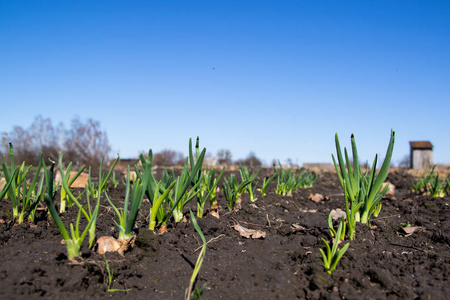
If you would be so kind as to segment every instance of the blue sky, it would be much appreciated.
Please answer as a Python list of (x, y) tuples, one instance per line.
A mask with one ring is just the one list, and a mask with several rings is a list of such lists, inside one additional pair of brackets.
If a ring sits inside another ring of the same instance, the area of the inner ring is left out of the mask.
[(450, 1), (263, 1), (0, 1), (0, 102), (3, 111), (0, 132), (9, 132), (15, 124), (28, 128), (37, 115), (70, 125), (73, 117), (97, 119), (108, 135), (112, 148), (124, 158), (137, 156), (140, 151), (173, 149), (187, 154), (189, 138), (199, 136), (201, 145), (214, 155), (222, 148), (231, 150), (234, 159), (244, 158), (252, 151), (268, 164), (274, 159), (286, 160), (290, 158), (295, 162), (331, 162), (331, 153), (335, 153), (334, 134), (338, 133), (343, 146), (349, 146), (351, 133), (355, 133), (360, 157), (371, 161), (376, 153), (385, 156), (391, 128), (397, 132), (393, 160), (395, 164), (409, 153), (409, 140), (428, 140), (433, 143), (435, 163), (450, 163), (449, 113), (450, 105)]

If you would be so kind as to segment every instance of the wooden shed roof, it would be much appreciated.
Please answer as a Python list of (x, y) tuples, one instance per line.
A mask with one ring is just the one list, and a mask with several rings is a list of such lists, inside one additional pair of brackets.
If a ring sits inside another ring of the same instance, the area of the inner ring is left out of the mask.
[(433, 149), (433, 145), (428, 141), (410, 141), (410, 147), (413, 149)]

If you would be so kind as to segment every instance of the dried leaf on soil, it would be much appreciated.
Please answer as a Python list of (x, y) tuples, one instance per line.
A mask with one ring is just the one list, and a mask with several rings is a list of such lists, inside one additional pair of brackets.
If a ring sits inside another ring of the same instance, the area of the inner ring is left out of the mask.
[(413, 233), (422, 231), (425, 228), (423, 227), (401, 227), (401, 230), (404, 234), (405, 232), (405, 237), (411, 236)]
[(239, 232), (239, 233), (242, 237), (256, 239), (261, 238), (265, 238), (266, 236), (266, 232), (259, 230), (255, 230), (242, 227), (240, 224), (237, 224), (232, 226), (235, 230)]
[(301, 209), (300, 212), (305, 213), (316, 213), (317, 211), (317, 209)]
[(333, 220), (338, 220), (342, 218), (342, 216), (346, 217), (346, 213), (343, 210), (339, 209), (333, 209), (330, 213), (332, 217)]
[(323, 200), (327, 200), (328, 202), (329, 198), (330, 197), (326, 197), (321, 194), (317, 193), (315, 194), (310, 194), (309, 199), (317, 203), (323, 201)]
[(307, 230), (306, 228), (298, 224), (293, 224), (292, 223), (291, 228), (293, 232), (299, 231), (303, 231)]

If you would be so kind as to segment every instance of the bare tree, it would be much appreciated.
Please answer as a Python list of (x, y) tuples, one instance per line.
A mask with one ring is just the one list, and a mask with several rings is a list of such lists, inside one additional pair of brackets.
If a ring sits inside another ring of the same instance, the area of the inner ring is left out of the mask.
[(246, 166), (252, 169), (256, 169), (262, 166), (262, 163), (260, 159), (256, 157), (255, 153), (251, 151), (245, 160), (239, 162)]
[(228, 165), (232, 164), (232, 155), (230, 150), (226, 149), (221, 149), (217, 152), (218, 162), (221, 165)]
[(106, 132), (103, 132), (100, 127), (100, 123), (89, 118), (86, 123), (82, 123), (77, 117), (72, 120), (72, 126), (68, 133), (68, 138), (65, 144), (66, 151), (73, 155), (74, 153), (76, 157), (72, 157), (72, 161), (77, 164), (85, 163), (94, 166), (99, 164), (103, 156), (108, 160), (108, 155), (111, 149)]
[(409, 156), (408, 154), (406, 155), (402, 158), (398, 164), (398, 167), (405, 168), (410, 168), (411, 166), (410, 154)]
[(153, 164), (159, 166), (172, 166), (185, 163), (184, 162), (184, 157), (182, 153), (181, 152), (177, 152), (173, 150), (166, 149), (153, 155)]
[(35, 119), (30, 128), (29, 131), (31, 134), (31, 140), (35, 153), (42, 152), (44, 158), (50, 158), (53, 160), (57, 160), (60, 154), (63, 150), (62, 146), (59, 147), (56, 142), (56, 137), (55, 130), (52, 125), (51, 119), (49, 118), (43, 119), (42, 115), (38, 115)]
[(86, 123), (82, 123), (79, 119), (73, 119), (71, 130), (65, 130), (63, 123), (59, 123), (55, 131), (49, 118), (45, 119), (39, 114), (33, 122), (30, 127), (26, 130), (19, 126), (15, 126), (11, 132), (7, 133), (2, 133), (2, 142), (0, 146), (0, 153), (9, 159), (9, 142), (13, 145), (15, 160), (20, 164), (23, 160), (28, 164), (37, 165), (39, 162), (39, 155), (41, 151), (45, 160), (50, 159), (57, 160), (62, 152), (66, 153), (65, 160), (73, 161), (74, 165), (85, 164), (98, 165), (103, 155), (106, 159), (111, 148), (109, 144), (106, 132), (101, 131), (99, 122), (89, 119)]
[(14, 126), (12, 131), (9, 133), (2, 133), (2, 139), (3, 153), (6, 157), (7, 161), (9, 161), (9, 146), (10, 142), (13, 145), (15, 161), (18, 163), (24, 161), (29, 164), (35, 164), (39, 158), (39, 154), (35, 152), (31, 138), (31, 136), (29, 132), (25, 130), (20, 126)]

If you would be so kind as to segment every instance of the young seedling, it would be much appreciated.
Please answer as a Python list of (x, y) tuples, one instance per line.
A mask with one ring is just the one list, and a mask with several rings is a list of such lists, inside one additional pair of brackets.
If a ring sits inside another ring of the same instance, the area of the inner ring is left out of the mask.
[(118, 188), (117, 187), (119, 183), (119, 182), (116, 178), (115, 172), (112, 172), (112, 176), (111, 176), (110, 180), (113, 185), (114, 188)]
[[(89, 201), (89, 196), (93, 194), (94, 198), (100, 199), (101, 194), (99, 191), (103, 190), (105, 184), (107, 184), (107, 181), (119, 159), (119, 156), (114, 162), (106, 176), (103, 179), (102, 172), (103, 158), (101, 161), (99, 169), (99, 187), (98, 191), (91, 191), (88, 186), (86, 187), (87, 193), (87, 199), (88, 211), (82, 206), (78, 200), (82, 194), (78, 195), (78, 197), (75, 197), (70, 189), (69, 184), (68, 186), (69, 180), (70, 172), (64, 172), (63, 167), (62, 161), (64, 154), (62, 154), (59, 159), (59, 169), (61, 176), (62, 186), (62, 190), (64, 190), (68, 198), (73, 203), (77, 206), (79, 210), (89, 222), (93, 216)], [(89, 245), (91, 249), (95, 245), (96, 231), (96, 217), (93, 221), (93, 225), (89, 229)]]
[[(188, 167), (188, 159), (186, 156), (184, 167), (180, 176), (176, 178), (176, 182), (171, 192), (168, 197), (169, 202), (170, 206), (173, 210), (172, 214), (176, 223), (183, 221), (184, 216), (183, 214), (184, 208), (192, 199), (198, 195), (199, 191), (200, 190), (196, 191), (196, 186), (187, 191), (187, 188), (190, 184), (190, 179)], [(200, 185), (200, 180), (196, 185)]]
[(280, 170), (278, 171), (275, 164), (273, 166), (274, 170), (277, 175), (277, 186), (275, 190), (275, 194), (280, 194), (284, 196), (292, 196), (292, 192), (294, 189), (296, 185), (297, 181), (295, 175), (295, 174), (291, 168), (287, 171), (284, 170), (280, 161), (278, 162), (279, 164)]
[(277, 172), (270, 177), (265, 177), (263, 180), (262, 188), (261, 189), (257, 189), (261, 192), (261, 197), (263, 197), (267, 195), (266, 192), (267, 189), (270, 184), (277, 175)]
[(338, 249), (338, 245), (341, 239), (337, 237), (345, 236), (345, 222), (343, 217), (337, 230), (334, 241), (331, 247), (326, 240), (322, 238), (322, 242), (326, 245), (326, 253), (321, 249), (319, 249), (323, 260), (325, 270), (330, 274), (335, 270), (337, 264), (343, 255), (347, 250), (350, 244), (348, 243), (340, 249)]
[(225, 197), (228, 201), (228, 210), (231, 211), (234, 209), (235, 211), (239, 209), (240, 203), (241, 194), (243, 193), (245, 187), (249, 184), (250, 184), (250, 181), (242, 181), (239, 185), (234, 175), (232, 173), (229, 180), (225, 179), (223, 184), (222, 187)]
[(40, 203), (44, 203), (45, 187), (44, 183), (45, 175), (42, 171), (37, 191), (38, 192), (34, 193), (34, 200), (31, 202), (29, 212), (28, 218), (28, 222), (33, 223), (34, 223), (37, 209)]
[(311, 188), (320, 176), (315, 175), (313, 172), (302, 169), (303, 170), (298, 169), (300, 170), (297, 170), (297, 177), (298, 175), (297, 181), (295, 187), (295, 189), (307, 188)]
[(109, 264), (106, 258), (106, 255), (104, 254), (105, 267), (106, 267), (108, 277), (107, 280), (108, 280), (107, 285), (107, 291), (110, 292), (127, 292), (133, 290), (131, 289), (112, 289), (111, 287), (114, 280), (114, 274), (112, 270), (110, 269)]
[(55, 222), (63, 237), (66, 247), (69, 260), (79, 256), (82, 243), (91, 227), (96, 220), (98, 213), (100, 202), (100, 197), (97, 198), (97, 203), (95, 207), (94, 211), (87, 224), (85, 229), (80, 236), (80, 231), (79, 227), (81, 218), (81, 214), (82, 210), (79, 209), (76, 221), (74, 226), (72, 222), (70, 225), (70, 235), (63, 223), (56, 209), (54, 204), (53, 181), (53, 173), (55, 162), (51, 161), (51, 165), (48, 170), (44, 164), (42, 157), (41, 160), (44, 167), (45, 177), (47, 185), (46, 193), (44, 199), (47, 205), (50, 214)]
[[(150, 211), (149, 229), (154, 231), (156, 224), (156, 219), (159, 212), (160, 218), (161, 223), (165, 226), (165, 222), (169, 218), (165, 218), (167, 211), (162, 205), (166, 200), (170, 192), (175, 185), (176, 181), (174, 181), (165, 189), (161, 187), (161, 182), (157, 182), (153, 195), (150, 193), (150, 201), (152, 204)], [(166, 231), (163, 228), (162, 232)], [(160, 188), (162, 191), (161, 193)]]
[[(9, 144), (10, 164), (10, 169), (6, 165), (5, 159), (3, 158), (2, 166), (5, 178), (8, 183), (6, 188), (4, 188), (2, 192), (6, 192), (12, 204), (13, 220), (20, 224), (25, 220), (25, 216), (29, 216), (33, 214), (39, 202), (39, 195), (36, 195), (35, 189), (37, 185), (42, 165), (39, 163), (32, 181), (30, 185), (27, 184), (26, 178), (32, 166), (25, 167), (25, 162), (22, 163), (20, 167), (15, 168), (14, 160), (13, 147), (11, 143)], [(42, 152), (40, 156), (42, 159)], [(2, 198), (6, 195), (3, 194), (2, 197)]]
[(207, 245), (206, 240), (202, 231), (200, 228), (192, 211), (190, 209), (190, 216), (195, 229), (197, 231), (201, 238), (203, 245), (199, 255), (196, 262), (193, 273), (191, 277), (189, 286), (187, 290), (186, 289), (185, 298), (186, 300), (190, 299), (192, 294), (197, 299), (201, 298), (202, 293), (206, 286), (206, 282), (199, 290), (196, 286), (195, 292), (193, 293), (192, 290), (196, 280), (202, 264), (205, 256)]
[[(429, 179), (425, 186), (426, 193), (432, 196), (433, 197), (443, 198), (448, 190), (450, 189), (450, 187), (447, 182), (447, 184), (446, 185), (447, 178), (445, 178), (441, 181), (439, 178), (439, 173), (434, 173), (435, 166), (433, 166)], [(444, 184), (446, 184), (445, 188)]]
[(119, 230), (119, 236), (118, 240), (120, 247), (117, 251), (122, 255), (129, 247), (133, 245), (134, 239), (134, 235), (133, 231), (135, 222), (144, 197), (152, 170), (151, 169), (151, 164), (145, 163), (144, 165), (144, 173), (142, 177), (137, 179), (133, 184), (133, 188), (130, 195), (130, 169), (128, 165), (127, 171), (126, 188), (124, 206), (120, 211), (112, 202), (106, 192), (105, 195), (109, 203), (119, 218), (119, 223), (115, 222), (115, 223)]
[[(333, 222), (332, 213), (330, 213), (328, 218), (328, 222), (330, 233), (330, 235), (334, 238), (336, 238), (337, 234), (336, 230), (334, 229)], [(343, 229), (341, 232), (341, 236), (339, 236), (339, 239), (344, 240), (345, 238), (346, 227), (346, 223), (344, 221), (343, 225)], [(345, 220), (344, 217), (343, 219)]]
[[(335, 137), (338, 165), (333, 154), (332, 157), (340, 182), (344, 190), (344, 195), (346, 203), (346, 208), (347, 218), (354, 217), (356, 222), (360, 222), (365, 224), (369, 224), (371, 216), (375, 213), (379, 213), (380, 208), (379, 202), (389, 189), (387, 184), (383, 190), (382, 185), (388, 174), (388, 170), (393, 151), (395, 136), (395, 132), (391, 130), (391, 136), (390, 140), (384, 161), (378, 174), (376, 174), (377, 158), (377, 154), (370, 170), (365, 176), (361, 170), (358, 159), (358, 155), (354, 135), (351, 135), (351, 139), (353, 159), (353, 168), (346, 149), (344, 147), (345, 163), (343, 158), (337, 133)], [(353, 213), (352, 217), (349, 213)], [(359, 208), (356, 211), (355, 207)]]
[[(86, 166), (82, 166), (78, 172), (71, 178), (70, 177), (70, 173), (72, 166), (72, 162), (70, 162), (66, 170), (65, 174), (69, 176), (64, 176), (64, 180), (66, 180), (65, 184), (70, 188), (73, 183), (80, 175), (84, 170)], [(61, 189), (60, 198), (61, 199), (60, 204), (60, 213), (62, 213), (66, 211), (66, 204), (67, 204), (72, 207), (72, 204), (70, 200), (67, 196), (65, 189)], [(90, 181), (90, 167), (89, 169), (89, 183)], [(61, 175), (61, 179), (62, 181), (62, 177)]]
[[(197, 158), (195, 162), (194, 161), (192, 153), (192, 148), (190, 147), (191, 167), (191, 172), (188, 171), (187, 162), (185, 165), (183, 172), (190, 175), (184, 178), (181, 183), (181, 187), (179, 189), (176, 193), (176, 198), (170, 208), (166, 210), (160, 210), (159, 207), (155, 207), (156, 211), (158, 211), (163, 214), (159, 220), (163, 224), (165, 224), (172, 214), (174, 210), (178, 208), (179, 201), (182, 201), (184, 195), (189, 186), (190, 185), (194, 185), (192, 189), (196, 190), (199, 179), (198, 175), (201, 171), (204, 157), (206, 153), (206, 149), (205, 147), (199, 155), (198, 150), (198, 137), (197, 140), (197, 147), (196, 145), (197, 153)], [(151, 203), (155, 195), (155, 191), (157, 187), (158, 181), (154, 178), (153, 174), (150, 174), (147, 187), (145, 192)], [(146, 164), (150, 164), (150, 169), (152, 169), (152, 151), (150, 148), (147, 160), (141, 153), (140, 158), (142, 165)], [(159, 191), (160, 195), (164, 195), (165, 191), (161, 186), (158, 186)], [(136, 174), (138, 178), (142, 177), (136, 165), (135, 168)], [(152, 210), (154, 203), (152, 203)], [(191, 146), (191, 139), (190, 141), (190, 146)], [(161, 207), (161, 204), (158, 205)]]
[(222, 177), (226, 168), (224, 166), (218, 178), (215, 178), (215, 168), (209, 171), (204, 171), (200, 179), (200, 188), (197, 194), (197, 217), (202, 218), (204, 210), (205, 205), (208, 199), (212, 202), (211, 206), (213, 210), (214, 205), (215, 207), (216, 197), (216, 188), (218, 183)]
[(249, 181), (249, 182), (244, 189), (244, 193), (245, 192), (249, 193), (250, 201), (254, 201), (258, 199), (255, 198), (255, 193), (258, 182), (256, 182), (254, 188), (252, 188), (252, 184), (254, 180), (258, 177), (262, 169), (261, 167), (256, 173), (252, 174), (251, 173), (247, 167), (240, 164), (239, 165), (239, 170), (241, 177), (242, 181)]

